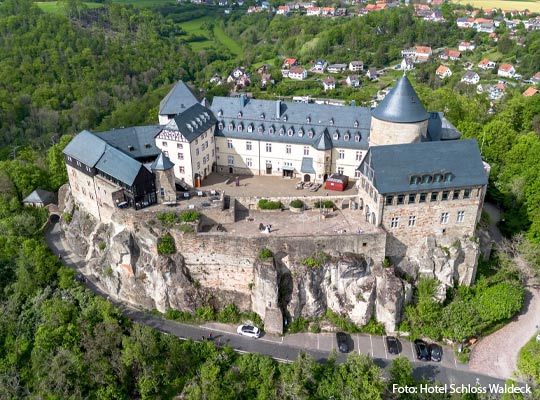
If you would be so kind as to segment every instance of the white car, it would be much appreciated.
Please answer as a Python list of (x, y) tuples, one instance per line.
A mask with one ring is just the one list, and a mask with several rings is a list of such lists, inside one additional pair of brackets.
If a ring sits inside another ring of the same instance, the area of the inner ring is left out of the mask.
[(237, 333), (241, 335), (247, 336), (255, 338), (259, 338), (261, 333), (260, 329), (254, 326), (250, 325), (239, 325), (237, 329)]

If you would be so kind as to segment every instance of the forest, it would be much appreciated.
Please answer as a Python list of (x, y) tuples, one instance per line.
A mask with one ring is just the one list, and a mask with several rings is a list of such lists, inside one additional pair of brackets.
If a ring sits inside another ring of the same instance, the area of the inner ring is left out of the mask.
[[(152, 9), (130, 7), (107, 1), (100, 9), (68, 8), (66, 14), (45, 14), (29, 0), (5, 0), (0, 3), (0, 309), (0, 398), (93, 399), (180, 398), (347, 399), (412, 398), (391, 394), (392, 382), (415, 384), (410, 362), (399, 359), (386, 375), (370, 360), (360, 356), (350, 357), (346, 364), (320, 363), (305, 355), (292, 364), (281, 364), (260, 355), (240, 355), (227, 348), (216, 348), (210, 343), (183, 342), (134, 323), (123, 317), (110, 303), (86, 290), (46, 247), (42, 232), (47, 219), (42, 210), (22, 208), (20, 200), (37, 187), (56, 191), (67, 179), (61, 151), (73, 135), (86, 128), (95, 131), (155, 122), (159, 102), (177, 80), (193, 81), (197, 87), (206, 89), (209, 98), (223, 90), (210, 87), (207, 80), (216, 72), (223, 74), (240, 64), (249, 67), (269, 61), (275, 69), (282, 56), (297, 56), (303, 63), (321, 56), (332, 62), (344, 57), (360, 59), (380, 67), (399, 58), (400, 49), (420, 43), (438, 47), (468, 39), (482, 42), (483, 37), (453, 28), (453, 24), (434, 25), (413, 18), (409, 9), (392, 10), (354, 19), (271, 18), (267, 15), (243, 15), (217, 16), (204, 28), (215, 33), (213, 24), (243, 49), (239, 55), (218, 40), (205, 49), (194, 49), (194, 40), (182, 28), (182, 22), (205, 15), (193, 6), (170, 6)], [(420, 69), (411, 79), (427, 109), (442, 110), (465, 137), (478, 139), (484, 158), (492, 166), (488, 199), (502, 206), (505, 218), (500, 227), (538, 274), (540, 267), (540, 103), (540, 96), (525, 99), (518, 90), (512, 90), (494, 107), (483, 97), (456, 85), (434, 85)], [(462, 336), (451, 327), (425, 323), (442, 311), (428, 301), (430, 282), (424, 283), (415, 309), (425, 312), (425, 322), (412, 319), (410, 328), (423, 333), (431, 329), (432, 336)], [(505, 57), (519, 59), (523, 73), (539, 70), (540, 33), (527, 33), (525, 46), (512, 46)], [(485, 285), (495, 296), (501, 288), (513, 298), (519, 297), (512, 268), (500, 268), (502, 272), (485, 277)], [(480, 307), (489, 301), (475, 289), (456, 288), (454, 309), (467, 317), (465, 303)], [(534, 350), (524, 363), (528, 375), (539, 381), (540, 352)], [(486, 308), (479, 325), (504, 319), (507, 314)]]

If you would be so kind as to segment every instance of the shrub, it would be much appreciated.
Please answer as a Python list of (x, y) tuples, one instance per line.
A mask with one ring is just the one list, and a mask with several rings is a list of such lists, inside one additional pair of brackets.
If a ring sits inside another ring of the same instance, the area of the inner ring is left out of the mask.
[(240, 319), (240, 314), (238, 310), (234, 304), (229, 304), (220, 310), (217, 314), (217, 319), (219, 322), (226, 323), (237, 323)]
[(202, 214), (198, 212), (193, 210), (188, 210), (183, 212), (180, 216), (181, 221), (186, 222), (193, 222), (197, 221), (201, 218)]
[(263, 248), (259, 254), (259, 258), (262, 260), (267, 259), (273, 257), (273, 255), (272, 251), (267, 248)]
[(382, 264), (384, 268), (388, 268), (392, 265), (391, 261), (389, 257), (385, 257)]
[(289, 205), (294, 208), (303, 208), (304, 204), (303, 201), (299, 200), (300, 199), (296, 199), (292, 201), (291, 201)]
[(266, 199), (260, 199), (258, 203), (258, 205), (259, 209), (266, 210), (274, 210), (281, 209), (281, 202), (279, 201), (270, 201)]
[(64, 212), (63, 215), (62, 215), (66, 223), (69, 224), (72, 220), (73, 217), (71, 213), (67, 212)]
[(210, 306), (203, 306), (205, 307), (198, 308), (195, 313), (196, 317), (204, 321), (208, 321), (215, 320), (216, 318), (216, 314), (214, 309)]
[(537, 341), (535, 337), (534, 337), (520, 350), (518, 358), (517, 366), (519, 370), (522, 375), (533, 380), (536, 384), (540, 384), (540, 341)]
[(158, 213), (156, 217), (158, 220), (165, 224), (170, 225), (171, 225), (178, 222), (178, 217), (176, 213)]
[(319, 268), (323, 266), (329, 259), (331, 257), (325, 253), (321, 251), (316, 253), (312, 256), (306, 258), (302, 260), (302, 264), (310, 268)]
[(333, 202), (329, 200), (324, 200), (326, 201), (319, 201), (315, 202), (314, 207), (317, 208), (332, 209), (334, 208), (334, 204)]
[(194, 233), (195, 231), (194, 227), (191, 225), (185, 224), (183, 224), (178, 227), (178, 230), (184, 233)]
[(100, 242), (98, 245), (99, 250), (104, 250), (106, 247), (106, 243), (104, 242)]
[(157, 246), (158, 252), (158, 254), (162, 255), (166, 255), (175, 253), (175, 245), (174, 240), (171, 235), (167, 234), (160, 238), (160, 239)]
[(288, 326), (288, 332), (291, 333), (296, 333), (306, 331), (309, 325), (309, 321), (304, 318), (300, 316), (299, 317), (293, 320)]
[(320, 326), (318, 322), (315, 322), (310, 325), (310, 332), (315, 333), (320, 333), (321, 331), (321, 330)]

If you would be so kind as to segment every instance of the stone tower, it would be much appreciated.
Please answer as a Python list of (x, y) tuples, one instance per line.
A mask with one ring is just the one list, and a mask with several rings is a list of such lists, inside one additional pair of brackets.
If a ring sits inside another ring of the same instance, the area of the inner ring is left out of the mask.
[(372, 116), (370, 132), (369, 145), (373, 146), (399, 144), (419, 142), (427, 135), (427, 128), (430, 115), (423, 106), (406, 75), (403, 75), (396, 85), (376, 108), (372, 110)]
[(161, 152), (151, 166), (152, 171), (155, 175), (156, 187), (158, 203), (171, 202), (176, 202), (176, 193), (174, 173), (174, 164)]

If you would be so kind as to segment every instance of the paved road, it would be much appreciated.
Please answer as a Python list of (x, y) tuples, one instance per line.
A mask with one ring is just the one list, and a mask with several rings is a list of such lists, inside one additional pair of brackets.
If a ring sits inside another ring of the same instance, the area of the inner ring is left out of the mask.
[[(258, 340), (241, 336), (235, 333), (234, 327), (224, 324), (212, 323), (201, 326), (194, 326), (171, 321), (138, 309), (114, 299), (98, 287), (91, 277), (87, 277), (86, 286), (95, 293), (107, 298), (120, 309), (125, 316), (167, 334), (171, 334), (183, 339), (189, 338), (198, 341), (212, 333), (213, 341), (218, 345), (228, 345), (241, 352), (254, 352), (266, 355), (283, 362), (295, 361), (301, 351), (307, 352), (316, 360), (320, 362), (326, 361), (330, 354), (334, 353), (336, 346), (334, 334), (328, 333), (313, 334), (309, 333), (281, 336), (264, 335)], [(467, 366), (456, 362), (452, 351), (447, 351), (441, 363), (416, 362), (413, 355), (414, 351), (411, 342), (402, 340), (402, 354), (411, 360), (413, 364), (415, 378), (446, 384), (458, 383), (475, 385), (504, 384), (504, 380), (489, 376), (469, 371)], [(352, 342), (352, 351), (367, 355), (372, 358), (377, 365), (383, 368), (388, 367), (395, 356), (388, 353), (385, 346), (383, 337), (368, 335), (360, 335), (354, 334), (349, 337)], [(63, 238), (63, 234), (58, 224), (53, 224), (45, 233), (46, 242), (54, 253), (60, 256), (64, 264), (79, 271), (85, 271), (85, 261), (75, 254), (69, 251)], [(346, 360), (347, 354), (337, 353), (337, 361), (342, 362)]]

